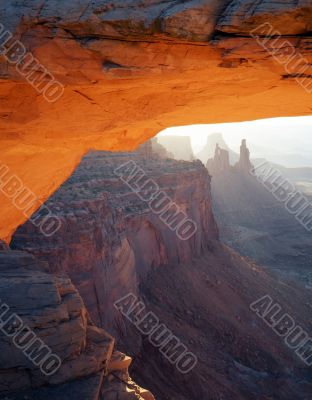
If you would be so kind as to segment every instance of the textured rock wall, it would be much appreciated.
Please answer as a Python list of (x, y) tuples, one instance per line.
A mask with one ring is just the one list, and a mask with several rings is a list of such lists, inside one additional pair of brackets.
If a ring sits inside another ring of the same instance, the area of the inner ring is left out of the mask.
[[(52, 197), (47, 204), (62, 218), (62, 229), (50, 239), (45, 237), (29, 222), (19, 228), (13, 238), (12, 247), (32, 253), (44, 263), (40, 269), (48, 269), (56, 275), (63, 271), (72, 277), (90, 313), (90, 319), (107, 328), (118, 339), (118, 345), (135, 357), (133, 373), (142, 386), (147, 387), (161, 399), (179, 400), (218, 399), (222, 398), (249, 400), (254, 398), (290, 400), (305, 400), (311, 391), (311, 380), (308, 368), (260, 318), (251, 312), (249, 305), (267, 293), (309, 333), (311, 328), (309, 318), (311, 298), (310, 292), (298, 286), (278, 282), (257, 265), (249, 262), (216, 240), (218, 235), (211, 210), (210, 178), (202, 163), (162, 159), (152, 155), (150, 145), (146, 144), (135, 153), (122, 153), (92, 152), (87, 155), (69, 180)], [(199, 228), (194, 238), (181, 244), (170, 230), (152, 214), (146, 203), (139, 199), (114, 173), (115, 168), (132, 159), (196, 220)], [(195, 368), (186, 375), (181, 374), (122, 314), (114, 312), (113, 301), (132, 290), (149, 309), (199, 358)], [(101, 387), (102, 398), (93, 396), (92, 400), (115, 400), (119, 398), (152, 400), (152, 394), (137, 387), (128, 377), (129, 358), (115, 351), (108, 364), (108, 374), (101, 383), (93, 382), (93, 375), (78, 381), (79, 385), (86, 384), (85, 391), (90, 397), (90, 388)], [(57, 385), (55, 390), (82, 395), (74, 381), (76, 390), (69, 382), (64, 390)], [(40, 387), (40, 393), (53, 389)]]
[[(300, 63), (290, 73), (271, 56), (278, 54), (281, 60), (294, 51), (299, 58), (304, 57), (311, 65), (311, 1), (219, 1), (209, 0), (169, 1), (92, 1), (84, 0), (67, 2), (27, 0), (21, 3), (4, 0), (0, 6), (0, 22), (20, 39), (45, 68), (66, 86), (64, 94), (55, 104), (47, 103), (17, 72), (13, 64), (8, 63), (5, 56), (0, 56), (0, 99), (1, 159), (41, 200), (45, 200), (70, 174), (88, 149), (93, 148), (109, 150), (134, 149), (137, 145), (166, 127), (196, 123), (227, 122), (268, 117), (311, 114), (311, 95), (296, 82), (296, 74), (302, 71)], [(1, 215), (0, 237), (8, 241), (12, 233), (27, 217), (12, 205), (12, 201), (1, 194)], [(278, 41), (274, 39), (265, 42), (269, 52), (248, 35), (249, 30), (267, 22), (284, 36)], [(304, 75), (309, 82), (311, 71), (306, 69)], [(32, 206), (33, 211), (38, 207), (37, 203)]]
[[(209, 241), (218, 238), (218, 232), (211, 209), (210, 179), (206, 169), (200, 162), (190, 162), (161, 159), (156, 155), (152, 158), (147, 156), (145, 147), (132, 153), (122, 153), (92, 152), (86, 156), (70, 178), (49, 200), (47, 204), (54, 214), (60, 216), (62, 223), (60, 230), (50, 238), (44, 236), (30, 221), (17, 229), (12, 241), (13, 248), (22, 249), (32, 252), (41, 260), (48, 262), (50, 271), (54, 273), (63, 272), (69, 274), (84, 300), (94, 321), (101, 326), (109, 328), (114, 335), (120, 334), (119, 322), (113, 305), (114, 301), (130, 292), (137, 293), (139, 284), (151, 270), (168, 263), (178, 264), (190, 262), (193, 257), (200, 256), (207, 247)], [(178, 207), (185, 211), (186, 215), (197, 224), (197, 230), (194, 236), (187, 240), (181, 240), (149, 207), (148, 203), (142, 201), (113, 171), (131, 159), (144, 171), (148, 177), (153, 179)]]
[[(11, 251), (7, 248), (0, 250), (0, 282), (1, 304), (1, 321), (7, 321), (1, 326), (0, 341), (0, 397), (15, 400), (28, 398), (69, 400), (72, 395), (81, 400), (115, 399), (119, 392), (124, 392), (126, 387), (120, 384), (116, 387), (110, 374), (112, 371), (121, 376), (131, 389), (125, 399), (154, 399), (151, 394), (135, 385), (127, 373), (131, 358), (126, 364), (122, 361), (125, 357), (114, 351), (114, 338), (92, 324), (81, 297), (67, 275), (51, 275), (44, 271), (47, 266), (41, 263), (32, 255), (25, 252)], [(44, 362), (39, 364), (39, 360), (44, 360), (46, 353), (36, 352), (41, 345), (30, 344), (35, 337), (42, 340), (42, 344), (49, 347), (51, 353), (59, 358), (60, 363), (53, 364), (53, 368), (45, 368), (44, 371), (39, 367), (50, 363)], [(13, 314), (22, 320), (23, 328), (19, 330), (20, 325), (7, 322)], [(14, 343), (20, 343), (18, 348)], [(136, 397), (130, 392), (137, 393)], [(116, 365), (116, 358), (120, 361)], [(33, 357), (28, 356), (33, 352)]]

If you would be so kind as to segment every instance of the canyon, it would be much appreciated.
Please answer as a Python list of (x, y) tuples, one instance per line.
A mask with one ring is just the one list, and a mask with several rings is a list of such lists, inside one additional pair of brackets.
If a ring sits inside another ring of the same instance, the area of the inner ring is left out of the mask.
[[(155, 140), (142, 144), (162, 130), (176, 125), (241, 121), (250, 119), (311, 114), (311, 25), (312, 5), (310, 0), (280, 1), (221, 0), (125, 0), (21, 1), (3, 0), (0, 5), (0, 163), (0, 319), (0, 398), (12, 400), (70, 399), (74, 396), (79, 400), (251, 400), (307, 400), (312, 389), (309, 367), (250, 309), (250, 304), (267, 294), (307, 332), (311, 332), (311, 293), (298, 282), (288, 284), (221, 242), (219, 229), (215, 221), (211, 191), (214, 179), (200, 161), (191, 161), (176, 160)], [(114, 302), (129, 293), (136, 295), (199, 359), (195, 368), (186, 375), (181, 374), (116, 308)], [(178, 221), (172, 210), (159, 216), (143, 198), (147, 195), (144, 189), (133, 191), (116, 172), (126, 164), (133, 163), (173, 201), (172, 209), (178, 208), (196, 225), (196, 234), (184, 240), (177, 234)], [(44, 342), (60, 360), (60, 368), (52, 375), (46, 374), (10, 340), (30, 329), (38, 343)], [(60, 224), (56, 233), (47, 235), (34, 221), (45, 220), (47, 207)], [(42, 89), (53, 76), (61, 95), (53, 101)], [(25, 193), (33, 199), (23, 212), (19, 192)], [(228, 156), (222, 151), (222, 169), (228, 169)], [(237, 168), (242, 172), (247, 165), (245, 157)], [(14, 318), (3, 321), (12, 312)], [(20, 317), (25, 325), (17, 325)]]
[[(67, 311), (59, 328), (59, 340), (65, 345), (66, 351), (56, 343), (53, 349), (62, 354), (64, 361), (58, 374), (53, 376), (52, 381), (41, 382), (36, 374), (32, 379), (31, 393), (35, 399), (44, 393), (49, 398), (60, 392), (60, 398), (67, 399), (68, 393), (83, 386), (87, 399), (110, 399), (109, 394), (115, 396), (117, 386), (126, 399), (132, 399), (131, 393), (124, 393), (109, 370), (109, 358), (119, 357), (119, 351), (130, 355), (121, 365), (120, 377), (129, 379), (128, 385), (138, 388), (147, 387), (158, 400), (227, 399), (276, 398), (286, 400), (296, 398), (304, 400), (311, 390), (311, 378), (309, 368), (250, 310), (249, 305), (266, 294), (277, 300), (308, 331), (312, 328), (309, 321), (311, 294), (295, 284), (290, 286), (277, 281), (260, 267), (221, 243), (212, 210), (210, 179), (207, 169), (200, 161), (178, 161), (168, 158), (166, 151), (154, 142), (148, 142), (135, 152), (117, 153), (93, 151), (86, 155), (72, 175), (46, 203), (62, 221), (62, 226), (52, 237), (46, 237), (30, 220), (20, 226), (14, 234), (9, 249), (4, 246), (3, 262), (15, 265), (14, 269), (3, 268), (4, 279), (14, 279), (11, 288), (25, 288), (24, 269), (28, 269), (32, 280), (36, 275), (52, 282), (56, 280), (62, 300), (57, 308)], [(115, 301), (130, 293), (134, 294), (199, 358), (196, 367), (186, 375), (181, 374), (114, 306)], [(149, 178), (155, 180), (161, 189), (197, 223), (197, 231), (193, 237), (183, 241), (151, 209), (147, 202), (131, 190), (116, 172), (130, 160), (140, 166)], [(30, 314), (44, 333), (42, 338), (49, 337), (51, 317), (54, 325), (58, 321), (51, 312), (52, 304), (47, 303), (41, 311), (41, 322), (34, 317), (38, 311), (32, 310)], [(102, 354), (88, 340), (101, 344), (101, 338), (109, 344), (109, 351), (103, 352), (108, 368), (101, 368), (101, 361), (93, 358), (90, 369), (83, 363), (91, 346), (99, 358)], [(81, 334), (73, 327), (78, 343), (73, 342), (72, 332), (65, 327), (74, 321), (81, 325)], [(137, 388), (134, 398), (151, 399), (151, 393)], [(134, 384), (126, 370), (132, 357), (131, 373), (140, 386)], [(21, 366), (17, 364), (6, 374), (19, 373)], [(19, 400), (19, 394), (4, 391), (9, 398)], [(75, 366), (66, 372), (67, 359)], [(30, 393), (25, 383), (26, 388), (19, 389), (20, 394)], [(25, 308), (39, 307), (35, 298), (32, 305)], [(116, 341), (114, 357), (111, 341)], [(22, 257), (23, 262), (16, 261), (16, 257)], [(6, 300), (11, 303), (12, 293)]]
[[(285, 277), (299, 279), (307, 286), (311, 286), (311, 244), (310, 231), (305, 228), (285, 206), (284, 202), (279, 201), (272, 193), (267, 185), (262, 184), (252, 173), (254, 167), (257, 172), (257, 164), (253, 167), (250, 157), (249, 150), (246, 154), (246, 144), (241, 149), (242, 153), (239, 162), (231, 166), (229, 160), (231, 154), (228, 149), (218, 147), (213, 158), (209, 159), (206, 166), (212, 177), (212, 193), (213, 211), (219, 227), (221, 240), (243, 255), (253, 260), (258, 264), (269, 267), (270, 272), (274, 270)], [(311, 168), (287, 168), (269, 163), (270, 168), (279, 172), (284, 179), (288, 179), (301, 193), (300, 181), (309, 181), (312, 177)], [(265, 161), (255, 160), (259, 166)], [(311, 199), (308, 193), (307, 200)]]
[[(151, 150), (146, 152), (147, 145), (143, 145), (137, 152), (123, 153), (92, 152), (85, 156), (73, 174), (49, 200), (46, 204), (52, 211), (54, 215), (60, 217), (63, 226), (49, 239), (30, 221), (19, 227), (12, 238), (11, 248), (30, 252), (43, 262), (47, 262), (51, 273), (66, 272), (80, 292), (94, 321), (102, 326), (113, 326), (118, 315), (113, 306), (114, 302), (130, 292), (137, 294), (139, 282), (160, 265), (186, 263), (201, 255), (209, 240), (218, 239), (218, 232), (211, 209), (209, 173), (200, 162), (192, 163), (170, 159), (162, 159), (157, 156), (152, 157)], [(148, 202), (143, 201), (114, 171), (130, 159), (146, 172), (149, 178), (153, 178), (174, 203), (173, 207), (169, 208), (162, 218), (160, 213), (153, 212)], [(197, 224), (197, 232), (188, 240), (181, 240), (173, 229), (167, 226), (166, 221), (178, 225), (177, 205)], [(111, 333), (118, 334), (115, 328)]]

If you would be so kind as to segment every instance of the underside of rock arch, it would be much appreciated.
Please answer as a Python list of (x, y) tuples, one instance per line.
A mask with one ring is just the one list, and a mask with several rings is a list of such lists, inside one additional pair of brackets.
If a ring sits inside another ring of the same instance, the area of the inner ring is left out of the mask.
[[(178, 157), (155, 140), (139, 146), (168, 126), (244, 121), (272, 117), (312, 115), (312, 0), (41, 0), (2, 0), (0, 7), (0, 391), (0, 399), (117, 400), (209, 400), (256, 399), (306, 400), (311, 392), (311, 295), (307, 286), (279, 277), (222, 243), (222, 219), (214, 219), (237, 207), (256, 225), (232, 232), (250, 232), (262, 242), (257, 253), (276, 251), (283, 263), (286, 257), (294, 272), (293, 260), (298, 257), (298, 266), (311, 267), (309, 231), (302, 232), (280, 203), (251, 174), (250, 152), (244, 139), (234, 167), (230, 165), (230, 153), (217, 145), (215, 155), (206, 165), (192, 156), (190, 139), (184, 140), (186, 156)], [(194, 362), (190, 371), (177, 365), (188, 354)], [(268, 300), (270, 304), (262, 315), (255, 305)], [(52, 357), (58, 364), (54, 371), (44, 365)], [(153, 336), (160, 327), (165, 329), (165, 338)], [(30, 330), (31, 341), (16, 338)], [(56, 231), (46, 223), (59, 221)], [(266, 222), (274, 235), (268, 235), (264, 228)], [(285, 230), (284, 241), (275, 238)], [(299, 328), (299, 337), (288, 339)], [(277, 307), (282, 319), (275, 320)], [(288, 326), (290, 319), (295, 325), (294, 331)], [(220, 191), (214, 184), (219, 177)], [(191, 226), (191, 236), (184, 226)]]
[[(33, 0), (12, 3), (7, 0), (0, 5), (2, 55), (0, 59), (0, 128), (1, 162), (39, 197), (34, 209), (54, 191), (68, 177), (87, 149), (124, 150), (134, 148), (166, 127), (199, 123), (230, 122), (270, 117), (308, 115), (312, 113), (311, 103), (312, 75), (311, 35), (312, 5), (311, 0), (280, 1), (221, 0), (164, 1), (159, 0), (103, 1), (44, 1), (39, 4)], [(13, 230), (27, 218), (1, 193), (1, 218), (0, 237), (8, 240)], [(48, 102), (29, 81), (42, 78), (42, 65), (65, 89), (63, 94), (56, 102)], [(16, 63), (8, 61), (13, 40), (19, 40), (34, 58), (21, 75)]]

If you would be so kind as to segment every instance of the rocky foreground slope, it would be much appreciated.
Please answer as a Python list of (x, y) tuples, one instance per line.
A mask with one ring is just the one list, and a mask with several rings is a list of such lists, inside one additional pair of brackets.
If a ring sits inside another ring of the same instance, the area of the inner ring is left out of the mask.
[(91, 322), (88, 312), (79, 293), (66, 275), (52, 275), (45, 271), (47, 267), (29, 253), (11, 250), (3, 246), (0, 250), (0, 282), (1, 304), (0, 363), (0, 398), (14, 400), (30, 399), (34, 400), (49, 399), (68, 400), (74, 398), (84, 400), (114, 400), (118, 398), (126, 400), (153, 400), (151, 393), (137, 386), (129, 377), (128, 368), (132, 360), (114, 349), (114, 338)]
[[(278, 1), (254, 0), (124, 0), (20, 1), (3, 0), (0, 5), (1, 45), (11, 50), (0, 56), (0, 129), (1, 159), (39, 199), (47, 199), (71, 173), (85, 153), (91, 148), (106, 150), (130, 150), (165, 128), (184, 124), (228, 122), (280, 116), (311, 115), (311, 23), (311, 0)], [(8, 241), (16, 227), (27, 219), (3, 195), (1, 211), (0, 237)], [(64, 94), (53, 104), (41, 95), (47, 81), (46, 70), (64, 87)], [(24, 45), (29, 57), (18, 62), (20, 54), (8, 39), (11, 34)]]
[[(308, 333), (311, 329), (311, 295), (300, 287), (278, 283), (260, 268), (248, 262), (218, 241), (218, 232), (211, 209), (210, 178), (204, 166), (199, 162), (186, 162), (160, 158), (152, 153), (149, 145), (135, 153), (122, 153), (92, 152), (86, 156), (72, 176), (49, 200), (48, 204), (62, 220), (62, 228), (53, 236), (47, 239), (29, 221), (17, 230), (11, 244), (12, 249), (32, 253), (53, 274), (66, 273), (74, 282), (90, 314), (90, 318), (116, 338), (118, 348), (134, 357), (132, 372), (137, 382), (152, 391), (158, 400), (218, 400), (255, 399), (306, 400), (311, 390), (311, 374), (308, 368), (259, 317), (250, 310), (250, 304), (267, 294), (297, 321)], [(116, 169), (128, 161), (135, 162), (151, 178), (198, 224), (196, 234), (188, 240), (182, 240), (151, 211), (150, 207), (115, 174)], [(199, 360), (190, 372), (184, 374), (173, 365), (114, 305), (114, 301), (132, 292), (171, 331)]]

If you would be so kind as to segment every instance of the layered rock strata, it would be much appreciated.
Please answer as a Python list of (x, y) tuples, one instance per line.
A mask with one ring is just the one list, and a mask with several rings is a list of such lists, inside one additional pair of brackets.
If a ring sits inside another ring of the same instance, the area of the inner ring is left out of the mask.
[[(50, 272), (55, 273), (64, 272), (68, 274), (78, 289), (94, 321), (101, 326), (109, 326), (118, 337), (121, 333), (122, 326), (113, 304), (115, 300), (130, 292), (137, 293), (139, 282), (147, 276), (151, 270), (170, 263), (190, 262), (192, 258), (200, 256), (207, 248), (209, 240), (214, 240), (219, 236), (211, 209), (210, 178), (202, 163), (162, 159), (155, 153), (152, 158), (150, 145), (145, 145), (136, 152), (125, 153), (91, 152), (86, 156), (70, 178), (49, 200), (46, 204), (61, 221), (61, 228), (49, 238), (44, 236), (42, 232), (29, 221), (17, 230), (12, 241), (13, 248), (26, 250), (36, 255), (39, 259), (48, 263)], [(147, 176), (141, 180), (153, 180), (159, 187), (159, 207), (153, 209), (150, 201), (145, 201), (139, 196), (144, 196), (144, 184), (140, 192), (136, 193), (137, 186), (131, 189), (116, 171), (121, 170), (130, 161)], [(187, 241), (180, 238), (175, 227), (179, 225), (183, 214), (196, 225), (196, 232)], [(163, 199), (162, 193), (166, 194), (168, 201)]]
[[(128, 365), (116, 363), (115, 359), (119, 353), (114, 350), (114, 338), (93, 324), (77, 290), (66, 275), (51, 275), (45, 271), (47, 266), (39, 262), (29, 253), (5, 249), (0, 251), (1, 332), (0, 337), (0, 398), (15, 400), (29, 398), (38, 400), (43, 399), (51, 399), (68, 400), (73, 397), (83, 400), (99, 400), (113, 398), (105, 394), (109, 389), (126, 400), (139, 399), (154, 399), (150, 393), (136, 386), (136, 392), (131, 388), (134, 384), (127, 373)], [(110, 384), (112, 370), (119, 374), (123, 372), (123, 382), (116, 387)]]
[[(199, 123), (229, 122), (269, 117), (311, 115), (311, 34), (311, 1), (252, 1), (248, 0), (196, 1), (116, 1), (84, 0), (67, 2), (26, 0), (22, 3), (5, 0), (0, 4), (1, 44), (12, 50), (0, 57), (0, 98), (1, 160), (41, 201), (47, 199), (71, 173), (83, 155), (91, 148), (110, 150), (130, 150), (166, 127)], [(16, 227), (29, 217), (15, 208), (11, 200), (1, 194), (1, 215), (0, 237), (8, 241)], [(64, 95), (54, 103), (49, 103), (30, 83), (41, 86), (47, 83), (46, 70), (65, 87)], [(39, 62), (21, 62), (18, 70), (16, 63), (19, 58), (9, 37), (11, 33), (22, 42), (27, 50)], [(34, 202), (32, 211), (38, 208), (38, 202)]]
[[(210, 178), (202, 163), (162, 159), (151, 153), (149, 144), (134, 153), (121, 153), (93, 152), (86, 156), (74, 174), (49, 201), (49, 205), (62, 220), (62, 228), (51, 239), (46, 238), (29, 222), (17, 230), (11, 246), (34, 254), (54, 273), (66, 272), (72, 278), (85, 302), (91, 318), (115, 336), (120, 349), (134, 357), (132, 373), (139, 385), (149, 388), (158, 398), (174, 400), (221, 399), (260, 399), (305, 400), (311, 390), (311, 376), (308, 368), (303, 362), (264, 321), (251, 311), (250, 304), (267, 294), (305, 330), (310, 333), (309, 315), (311, 299), (310, 293), (297, 285), (278, 282), (253, 263), (249, 262), (217, 241), (218, 235), (211, 210)], [(149, 208), (114, 171), (124, 165), (129, 165), (129, 161), (134, 162), (151, 178), (199, 224), (196, 235), (187, 241), (180, 240)], [(136, 326), (114, 307), (114, 301), (132, 292), (169, 330), (170, 334), (179, 339), (198, 359), (196, 366), (187, 374), (182, 374)], [(104, 399), (114, 399), (118, 388), (147, 399), (151, 396), (128, 380), (128, 373), (124, 367), (129, 366), (130, 359), (118, 353), (112, 356), (111, 375), (103, 386)], [(115, 365), (123, 366), (119, 373), (115, 373)]]

